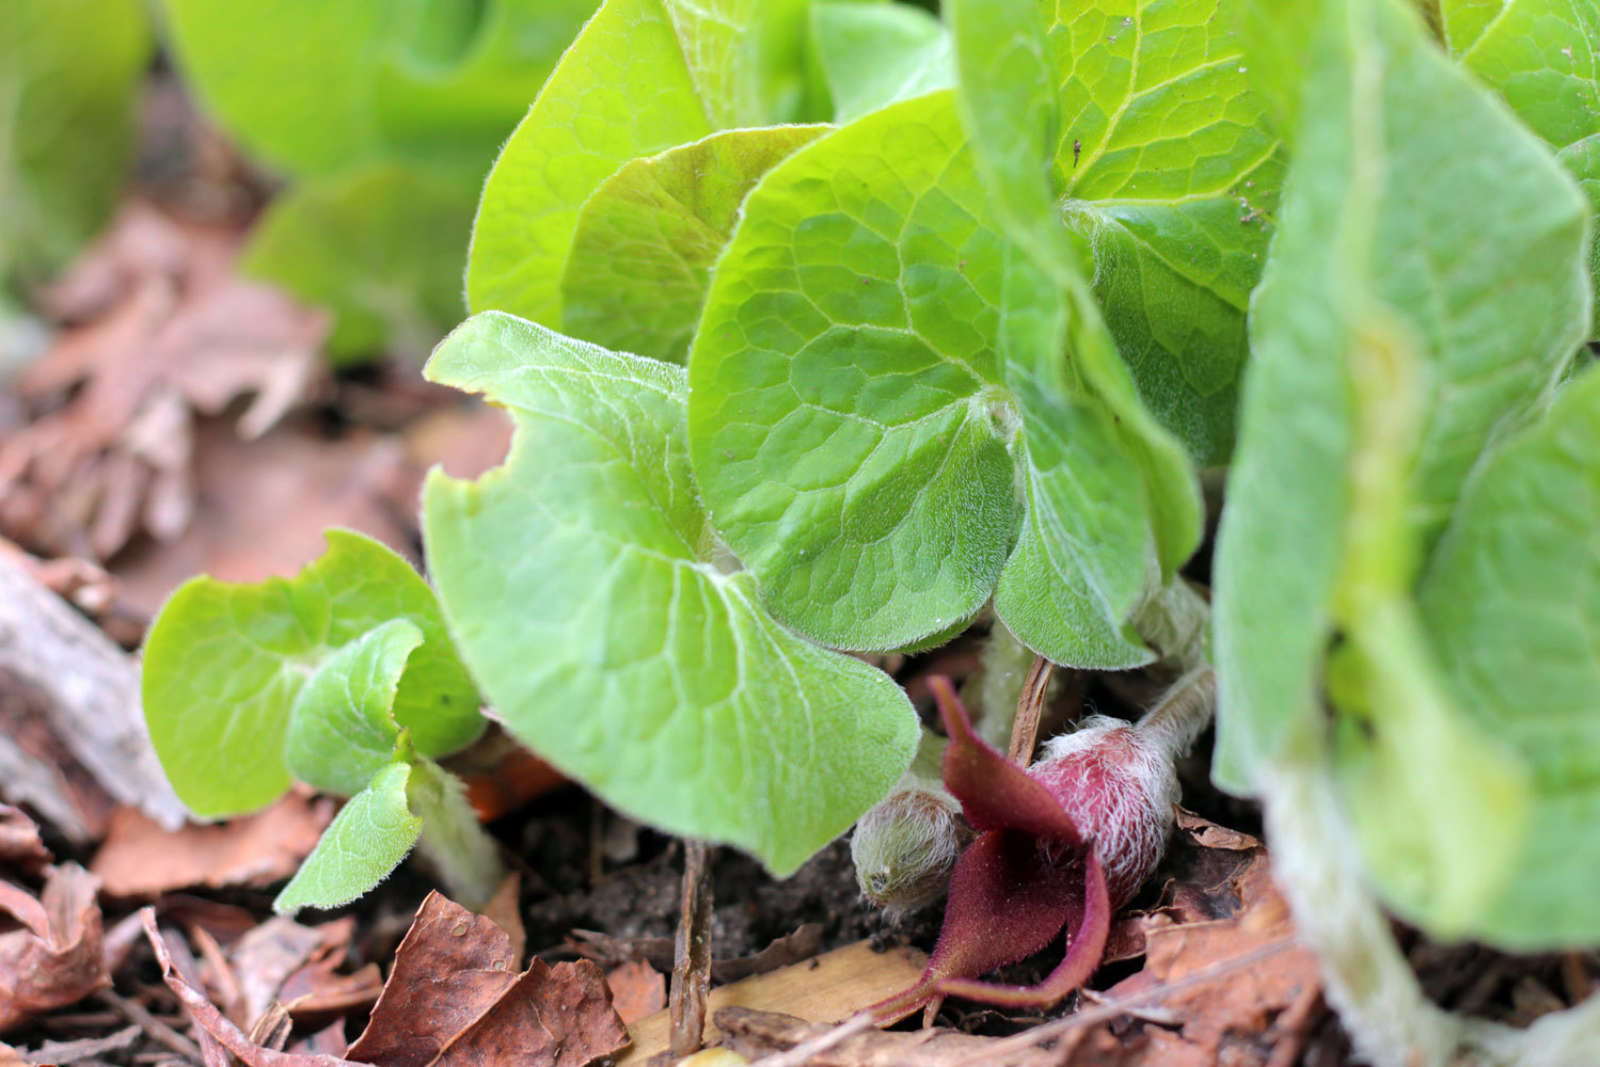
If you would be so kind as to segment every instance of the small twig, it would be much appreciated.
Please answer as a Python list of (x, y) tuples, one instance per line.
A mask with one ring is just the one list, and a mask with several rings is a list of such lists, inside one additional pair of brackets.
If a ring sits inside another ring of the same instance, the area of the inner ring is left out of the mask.
[(125, 1019), (138, 1026), (154, 1040), (169, 1050), (194, 1062), (203, 1062), (203, 1057), (200, 1048), (193, 1042), (160, 1020), (138, 1003), (109, 990), (101, 990), (96, 998), (109, 1006)]
[(1145, 1022), (1168, 1027), (1181, 1025), (1183, 1018), (1176, 1013), (1162, 1008), (1142, 1008), (1123, 1002), (1114, 1002), (1104, 995), (1091, 989), (1079, 989), (1079, 996), (1081, 1000), (1098, 1007), (1112, 1005), (1120, 1007), (1125, 1015)]
[(1594, 982), (1588, 971), (1584, 955), (1575, 951), (1570, 951), (1563, 954), (1561, 961), (1561, 972), (1564, 990), (1569, 1004), (1576, 1004), (1586, 1000), (1594, 990)]
[(1274, 1048), (1266, 1067), (1291, 1067), (1298, 1062), (1308, 1039), (1312, 1026), (1321, 1016), (1320, 1008), (1322, 997), (1321, 984), (1314, 983), (1307, 986), (1293, 1003), (1278, 1017), (1275, 1028), (1281, 1035)]
[(677, 1057), (687, 1056), (701, 1049), (707, 1010), (711, 963), (712, 885), (709, 872), (709, 846), (698, 840), (687, 840), (685, 844), (685, 859), (680, 916), (676, 934), (674, 963), (669, 1001), (671, 1029), (670, 1052)]
[(1043, 708), (1055, 664), (1041, 656), (1037, 656), (1026, 677), (1019, 698), (1016, 716), (1014, 720), (1008, 756), (1016, 764), (1025, 767), (1031, 762), (1036, 745)]
[(785, 1051), (766, 1056), (754, 1062), (751, 1067), (802, 1067), (812, 1058), (830, 1050), (852, 1037), (874, 1028), (873, 1016), (867, 1012), (859, 1012), (842, 1021), (831, 1029), (799, 1043)]
[(980, 1055), (960, 1061), (950, 1067), (965, 1067), (969, 1064), (990, 1063), (1005, 1055), (1023, 1052), (1048, 1040), (1066, 1036), (1078, 1030), (1127, 1015), (1130, 1006), (1159, 1002), (1173, 995), (1211, 982), (1248, 968), (1278, 953), (1298, 945), (1297, 937), (1290, 935), (1267, 943), (1252, 951), (1211, 966), (1181, 979), (1112, 1001), (995, 1041)]

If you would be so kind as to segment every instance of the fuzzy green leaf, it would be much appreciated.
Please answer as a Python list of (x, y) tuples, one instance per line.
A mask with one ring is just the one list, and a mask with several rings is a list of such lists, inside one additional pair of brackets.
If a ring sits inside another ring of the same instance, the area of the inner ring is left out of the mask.
[(718, 130), (793, 120), (797, 106), (784, 106), (805, 81), (800, 54), (806, 0), (706, 0), (607, 0), (564, 56), (505, 147), (486, 184), (475, 227), (467, 277), (468, 300), (473, 310), (501, 309), (553, 326), (563, 326), (562, 281), (585, 202), (626, 162), (698, 140)]
[[(1583, 199), (1543, 145), (1437, 50), (1413, 12), (1395, 0), (1325, 0), (1314, 39), (1279, 236), (1252, 311), (1252, 360), (1216, 565), (1216, 645), (1223, 698), (1216, 777), (1231, 789), (1248, 788), (1258, 765), (1316, 728), (1321, 660), (1354, 544), (1392, 584), (1403, 583), (1451, 510), (1467, 472), (1499, 430), (1525, 415), (1569, 361), (1589, 319)], [(1352, 525), (1357, 427), (1385, 412), (1352, 399), (1356, 361), (1392, 364), (1393, 381), (1367, 391), (1392, 403), (1415, 432), (1365, 449), (1377, 460), (1407, 472), (1404, 493), (1378, 510), (1390, 512), (1369, 544), (1359, 544)], [(1424, 819), (1466, 819), (1466, 813), (1428, 810)]]
[(944, 26), (928, 12), (903, 4), (866, 4), (831, 2), (812, 5), (812, 30), (818, 61), (834, 106), (834, 121), (843, 124), (893, 103), (955, 84), (954, 58), (949, 35)]
[(413, 766), (403, 762), (390, 765), (340, 809), (296, 874), (273, 902), (274, 911), (289, 915), (304, 907), (333, 908), (349, 903), (377, 886), (404, 860), (418, 840), (424, 820), (412, 813), (406, 796)]
[[(1153, 526), (1168, 570), (1192, 551), (1199, 534), (1198, 494), (1181, 448), (1155, 429), (1170, 451), (1153, 458), (1134, 418), (1117, 422), (1120, 411), (1143, 412), (1092, 303), (1042, 275), (1000, 231), (946, 91), (878, 111), (804, 148), (768, 174), (746, 202), (743, 221), (717, 268), (690, 362), (692, 451), (698, 480), (720, 531), (757, 578), (774, 613), (801, 632), (841, 648), (899, 648), (948, 629), (977, 610), (1001, 576), (1027, 508), (1032, 511), (1004, 598), (1020, 615), (1007, 621), (1044, 655), (1085, 666), (1142, 662), (1148, 654), (1125, 634), (1127, 616), (1145, 591), (1147, 547)], [(1065, 621), (1050, 605), (1059, 597), (1069, 601)], [(1081, 633), (1071, 625), (1092, 615), (1099, 621)]]
[(560, 52), (594, 6), (593, 0), (284, 0), (266, 4), (228, 5), (205, 0), (165, 0), (171, 42), (189, 83), (214, 115), (250, 152), (296, 175), (330, 174), (354, 164), (380, 159), (405, 159), (462, 173), (474, 181), (536, 93)]
[(394, 164), (375, 164), (329, 178), (310, 178), (274, 200), (254, 229), (239, 266), (244, 272), (278, 283), (304, 302), (328, 308), (337, 319), (325, 349), (336, 361), (360, 359), (385, 350), (420, 360), (461, 314), (460, 275), (475, 201), (476, 185)]
[(1126, 669), (1153, 659), (1128, 621), (1145, 596), (1155, 561), (1148, 500), (1138, 463), (1128, 451), (1110, 410), (1074, 378), (1073, 365), (1062, 356), (1067, 334), (1068, 308), (1052, 278), (1018, 248), (1007, 263), (1001, 345), (1009, 386), (1021, 413), (1021, 458), (1028, 512), (1016, 549), (1003, 570), (994, 594), (995, 612), (1023, 643), (1054, 661), (1083, 668)]
[(1232, 26), (1232, 0), (1100, 0), (1068, 7), (1049, 0), (960, 0), (952, 6), (963, 105), (982, 165), (1015, 238), (1047, 263), (1065, 258), (1054, 220), (1061, 219), (1094, 253), (1094, 292), (1144, 401), (1201, 464), (1223, 462), (1232, 447), (1237, 376), (1245, 355), (1245, 308), (1263, 258), (1282, 168), (1274, 138), (1264, 129), (1263, 102), (1253, 94)]
[(600, 186), (583, 206), (565, 268), (562, 295), (566, 328), (577, 336), (609, 348), (679, 363), (684, 361), (709, 280), (711, 266), (730, 237), (742, 199), (766, 171), (827, 127), (784, 126), (724, 131), (653, 157), (631, 160)]
[(894, 105), (814, 142), (771, 171), (746, 202), (743, 221), (716, 269), (690, 360), (690, 440), (697, 479), (719, 529), (761, 584), (763, 598), (779, 617), (802, 632), (837, 647), (884, 648), (902, 646), (969, 617), (988, 598), (1022, 517), (1009, 445), (1015, 422), (995, 348), (1003, 271), (1004, 241), (982, 217), (984, 196), (946, 92)]
[(272, 579), (253, 585), (221, 582), (202, 575), (183, 584), (166, 603), (147, 636), (143, 659), (142, 700), (154, 747), (178, 796), (199, 815), (222, 816), (255, 809), (276, 799), (291, 783), (284, 747), (295, 702), (310, 676), (342, 647), (390, 620), (407, 619), (422, 632), (425, 641), (410, 657), (393, 703), (394, 720), (410, 732), (418, 752), (439, 755), (468, 744), (483, 729), (476, 690), (452, 647), (433, 593), (406, 561), (376, 541), (352, 532), (329, 530), (327, 552), (292, 579)]
[(327, 656), (301, 687), (291, 710), (285, 745), (285, 762), (293, 777), (320, 790), (347, 797), (356, 794), (393, 760), (401, 734), (392, 712), (396, 691), (411, 653), (424, 642), (422, 631), (403, 617), (384, 623)]
[(1594, 713), (1600, 686), (1600, 494), (1600, 374), (1592, 367), (1567, 386), (1545, 418), (1492, 453), (1474, 474), (1420, 586), (1420, 607), (1447, 681), (1461, 709), (1496, 738), (1515, 747), (1534, 768), (1533, 806), (1523, 853), (1500, 902), (1483, 916), (1482, 936), (1521, 951), (1537, 951), (1600, 941), (1600, 901), (1592, 891), (1594, 873), (1600, 866), (1600, 722)]
[(150, 36), (140, 0), (8, 0), (0, 9), (0, 287), (14, 280), (40, 281), (63, 263), (107, 220), (122, 184), (130, 153), (138, 87), (150, 50)]
[[(1588, 0), (1499, 0), (1489, 5), (1480, 0), (1440, 0), (1439, 6), (1446, 45), (1464, 66), (1497, 91), (1527, 124), (1557, 152), (1557, 158), (1580, 183), (1596, 213), (1600, 215), (1600, 7)], [(1589, 261), (1595, 293), (1600, 294), (1600, 236), (1597, 232)]]
[(500, 312), (476, 315), (447, 339), (427, 367), (432, 379), (484, 394), (513, 413), (518, 432), (506, 465), (469, 484), (433, 472), (424, 491), (424, 520), (430, 565), (454, 634), (508, 730), (617, 808), (671, 832), (726, 841), (754, 853), (776, 873), (790, 872), (884, 794), (910, 761), (917, 739), (917, 721), (899, 687), (863, 662), (808, 645), (772, 620), (758, 603), (749, 574), (727, 572), (694, 490), (685, 443), (685, 375), (681, 368), (588, 346)]

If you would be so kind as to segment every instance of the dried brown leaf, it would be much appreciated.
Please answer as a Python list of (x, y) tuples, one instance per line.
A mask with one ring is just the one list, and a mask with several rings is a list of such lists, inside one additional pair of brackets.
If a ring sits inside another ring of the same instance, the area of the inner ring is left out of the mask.
[(313, 848), (332, 816), (332, 804), (293, 792), (262, 812), (211, 825), (187, 825), (173, 832), (164, 829), (137, 809), (122, 807), (113, 814), (106, 838), (90, 865), (110, 897), (141, 897), (192, 887), (265, 886), (290, 877)]
[[(154, 909), (144, 908), (141, 913), (142, 924), (162, 970), (164, 980), (197, 1026), (208, 1063), (216, 1062), (227, 1063), (227, 1056), (235, 1057), (249, 1067), (355, 1067), (353, 1061), (325, 1054), (279, 1052), (262, 1047), (251, 1040), (209, 1000), (180, 975), (174, 965), (172, 947), (157, 927)], [(223, 1055), (219, 1057), (216, 1050), (222, 1050)]]
[(628, 1030), (615, 1011), (602, 972), (591, 961), (562, 962), (553, 967), (536, 958), (510, 989), (482, 1016), (449, 1043), (432, 1063), (440, 1067), (477, 1067), (482, 1064), (517, 1063), (533, 1067), (581, 1067), (617, 1052), (629, 1044)]
[(1320, 980), (1316, 959), (1309, 949), (1289, 947), (1230, 973), (1226, 979), (1182, 987), (1162, 996), (1160, 989), (1292, 938), (1294, 929), (1288, 907), (1272, 880), (1266, 854), (1256, 852), (1250, 862), (1230, 883), (1241, 904), (1236, 914), (1226, 919), (1169, 924), (1147, 930), (1146, 968), (1110, 989), (1105, 998), (1111, 1002), (1137, 995), (1183, 1021), (1180, 1031), (1144, 1026), (1119, 1034), (1102, 1028), (1089, 1035), (1070, 1062), (1130, 1067), (1185, 1067), (1230, 1062), (1264, 1062), (1264, 1055), (1279, 1039), (1278, 1025), (1293, 1022), (1291, 1009), (1318, 995)]
[(249, 582), (293, 574), (326, 551), (323, 531), (332, 525), (364, 532), (404, 553), (414, 555), (417, 476), (397, 439), (358, 429), (331, 441), (313, 425), (295, 422), (281, 426), (257, 441), (245, 442), (223, 425), (208, 421), (198, 426), (194, 473), (198, 505), (192, 521), (179, 539), (163, 544), (140, 542), (122, 554), (113, 566), (126, 605), (152, 615), (175, 587), (199, 571), (224, 581)]
[(665, 976), (643, 961), (628, 961), (606, 972), (606, 981), (612, 993), (613, 1006), (625, 1025), (629, 1025), (664, 1008), (666, 1004), (666, 987)]
[(42, 1012), (78, 1001), (108, 983), (102, 947), (102, 919), (96, 900), (96, 879), (81, 867), (71, 863), (50, 869), (41, 897), (37, 899), (10, 883), (0, 880), (0, 909), (15, 918), (22, 928), (0, 934), (0, 1033)]
[(33, 875), (53, 858), (43, 843), (38, 826), (27, 814), (12, 806), (0, 804), (0, 864), (17, 868)]
[(516, 974), (512, 938), (490, 918), (469, 912), (439, 894), (430, 893), (398, 949), (391, 974), (366, 1029), (348, 1051), (349, 1057), (395, 1067), (422, 1067), (429, 1064), (459, 1065), (508, 1062), (575, 1067), (616, 1051), (627, 1043), (627, 1031), (611, 1006), (611, 994), (599, 969), (589, 962), (563, 963), (553, 968), (537, 959), (521, 975)]
[(108, 559), (142, 529), (165, 539), (179, 534), (193, 509), (191, 412), (218, 414), (236, 398), (252, 397), (238, 427), (246, 438), (260, 435), (303, 397), (320, 364), (319, 350), (330, 324), (326, 313), (301, 307), (275, 288), (237, 278), (230, 270), (238, 232), (179, 223), (147, 207), (133, 205), (46, 300), (61, 317), (78, 320), (19, 380), (18, 393), (37, 415), (33, 422), (0, 443), (0, 526), (19, 541), (52, 554)]
[(394, 1067), (420, 1067), (433, 1061), (450, 1041), (487, 1012), (517, 980), (509, 935), (488, 918), (473, 914), (434, 891), (424, 901), (398, 949), (388, 981), (365, 1030), (350, 1047), (348, 1056)]

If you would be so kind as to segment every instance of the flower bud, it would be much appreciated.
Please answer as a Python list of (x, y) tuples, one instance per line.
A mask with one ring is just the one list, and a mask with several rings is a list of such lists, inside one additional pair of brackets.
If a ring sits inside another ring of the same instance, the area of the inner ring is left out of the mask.
[(1097, 716), (1086, 720), (1076, 731), (1056, 737), (1046, 744), (1042, 757), (1026, 773), (1046, 788), (1094, 847), (1105, 869), (1109, 897), (1114, 908), (1128, 901), (1160, 862), (1172, 824), (1180, 789), (1171, 757), (1138, 727), (1120, 720)]
[(960, 815), (960, 805), (939, 780), (939, 767), (946, 742), (926, 730), (914, 765), (905, 773), (887, 797), (858, 820), (850, 845), (860, 890), (870, 902), (895, 914), (917, 910), (943, 897), (956, 857), (970, 836)]

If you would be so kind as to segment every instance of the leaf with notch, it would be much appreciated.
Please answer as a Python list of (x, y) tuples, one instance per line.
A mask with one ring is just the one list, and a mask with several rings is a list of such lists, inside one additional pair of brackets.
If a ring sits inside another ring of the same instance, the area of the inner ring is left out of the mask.
[(971, 616), (989, 596), (1022, 518), (1010, 445), (1016, 426), (996, 348), (1005, 240), (984, 215), (986, 202), (947, 91), (890, 106), (813, 142), (771, 171), (746, 201), (741, 224), (718, 263), (690, 358), (690, 443), (698, 482), (719, 530), (760, 583), (763, 599), (779, 618), (807, 635), (838, 648), (901, 647)]
[(476, 690), (452, 646), (433, 593), (406, 561), (375, 540), (347, 531), (329, 530), (327, 552), (292, 579), (275, 578), (254, 585), (221, 582), (203, 575), (186, 582), (167, 601), (147, 636), (143, 659), (142, 700), (154, 747), (177, 794), (197, 815), (220, 816), (252, 810), (275, 800), (291, 783), (284, 748), (296, 699), (317, 668), (342, 647), (390, 620), (407, 619), (423, 633), (423, 644), (411, 654), (394, 699), (393, 714), (424, 755), (441, 755), (470, 743), (483, 729)]
[(902, 691), (882, 673), (855, 659), (806, 644), (772, 619), (759, 604), (749, 574), (726, 572), (690, 475), (684, 427), (687, 384), (683, 369), (571, 340), (504, 313), (482, 313), (467, 321), (438, 350), (426, 370), (431, 379), (479, 393), (512, 412), (518, 431), (505, 465), (471, 484), (433, 472), (423, 495), (429, 562), (454, 634), (509, 731), (617, 808), (671, 832), (727, 842), (752, 852), (777, 874), (789, 873), (883, 795), (909, 763), (917, 740), (917, 721)]
[[(1087, 666), (1143, 662), (1149, 655), (1127, 632), (1128, 615), (1146, 592), (1151, 530), (1168, 573), (1192, 551), (1199, 534), (1199, 496), (1181, 448), (1156, 427), (1168, 450), (1158, 457), (1142, 450), (1149, 440), (1117, 414), (1139, 402), (1091, 301), (1042, 277), (1000, 231), (946, 91), (891, 106), (812, 143), (769, 173), (746, 202), (742, 224), (717, 268), (691, 358), (690, 442), (697, 476), (718, 527), (760, 582), (764, 599), (782, 620), (822, 642), (848, 648), (901, 647), (946, 629), (977, 610), (1008, 566), (1020, 568), (1004, 586), (1014, 628), (1047, 657)], [(1076, 622), (1099, 616), (1093, 628), (1077, 634), (1048, 605), (1064, 597)], [(1010, 556), (1026, 503), (1034, 507), (1017, 557)]]
[(791, 64), (795, 83), (804, 81), (798, 51), (806, 0), (705, 0), (607, 0), (565, 54), (503, 150), (485, 186), (475, 227), (467, 274), (468, 301), (473, 310), (502, 309), (553, 326), (564, 326), (562, 279), (585, 202), (626, 162), (693, 142), (719, 130), (805, 117), (784, 112), (777, 101)]
[(274, 911), (289, 915), (303, 907), (334, 908), (353, 901), (381, 883), (405, 858), (417, 842), (422, 829), (422, 818), (412, 814), (406, 795), (413, 768), (408, 762), (390, 764), (339, 811), (297, 873), (273, 901)]
[(565, 327), (575, 335), (609, 348), (682, 363), (700, 312), (712, 264), (728, 240), (745, 195), (768, 169), (827, 128), (819, 126), (785, 126), (723, 131), (655, 156), (631, 161), (606, 180), (583, 205), (561, 282)]
[(1066, 265), (1070, 246), (1054, 235), (1058, 218), (1093, 252), (1095, 296), (1145, 403), (1200, 464), (1225, 462), (1232, 446), (1237, 377), (1245, 355), (1245, 309), (1265, 252), (1282, 164), (1231, 30), (1233, 0), (1101, 0), (1069, 7), (1049, 1), (961, 0), (952, 6), (963, 109), (981, 162), (1015, 237), (1050, 267)]
[(1129, 620), (1146, 597), (1156, 563), (1149, 502), (1139, 465), (1126, 449), (1111, 412), (1074, 379), (1073, 366), (1063, 355), (1068, 308), (1050, 274), (1036, 267), (1023, 249), (1014, 249), (1007, 264), (1001, 346), (1009, 385), (1021, 415), (1022, 440), (1018, 453), (1024, 474), (1028, 510), (1018, 543), (1002, 572), (994, 595), (995, 612), (1023, 643), (1055, 662), (1091, 669), (1128, 669), (1153, 659)]

